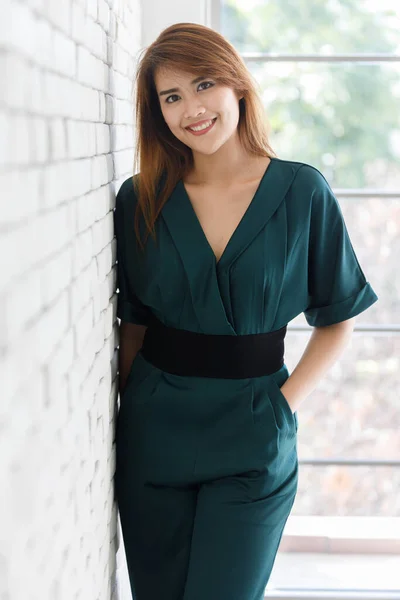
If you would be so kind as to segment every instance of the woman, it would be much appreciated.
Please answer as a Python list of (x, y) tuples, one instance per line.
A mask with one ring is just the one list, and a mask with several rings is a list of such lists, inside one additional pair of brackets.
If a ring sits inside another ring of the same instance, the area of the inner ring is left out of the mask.
[[(117, 195), (115, 217), (118, 257), (118, 316), (121, 320), (119, 365), (121, 401), (116, 433), (116, 490), (132, 591), (135, 600), (262, 600), (283, 531), (297, 492), (298, 467), (296, 445), (298, 408), (349, 342), (356, 316), (378, 300), (356, 258), (337, 200), (321, 172), (306, 163), (277, 158), (269, 145), (263, 109), (252, 78), (235, 49), (217, 31), (191, 23), (180, 23), (167, 28), (146, 51), (138, 66), (136, 106), (140, 174), (125, 180)], [(283, 359), (283, 346), (287, 323), (302, 312), (314, 329), (304, 354), (290, 377)]]

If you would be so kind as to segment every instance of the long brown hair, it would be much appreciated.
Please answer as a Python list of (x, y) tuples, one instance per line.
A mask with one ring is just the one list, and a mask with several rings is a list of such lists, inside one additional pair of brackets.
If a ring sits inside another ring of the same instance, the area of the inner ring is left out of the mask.
[(193, 157), (192, 150), (173, 135), (163, 118), (155, 84), (155, 74), (158, 68), (168, 68), (193, 74), (199, 76), (207, 75), (221, 84), (235, 90), (242, 98), (239, 102), (238, 136), (243, 146), (249, 153), (270, 158), (276, 155), (270, 146), (268, 140), (269, 125), (257, 89), (258, 85), (235, 48), (219, 33), (208, 27), (193, 23), (177, 23), (163, 30), (155, 41), (145, 49), (144, 55), (139, 59), (136, 75), (136, 119), (135, 172), (139, 171), (140, 176), (133, 175), (134, 187), (138, 202), (135, 217), (135, 231), (139, 245), (143, 248), (139, 234), (139, 210), (143, 215), (147, 231), (155, 238), (154, 224), (162, 208), (179, 180), (188, 174), (193, 166)]

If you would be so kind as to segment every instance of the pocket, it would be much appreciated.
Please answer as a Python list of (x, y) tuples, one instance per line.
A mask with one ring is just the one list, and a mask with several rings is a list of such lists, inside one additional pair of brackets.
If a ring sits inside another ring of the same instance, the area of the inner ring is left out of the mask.
[(125, 384), (125, 386), (123, 390), (120, 394), (120, 404), (122, 405), (123, 401), (126, 396), (127, 392), (131, 385), (133, 376), (135, 372), (139, 354), (137, 353), (131, 364)]
[(285, 419), (288, 423), (295, 427), (297, 432), (297, 418), (295, 414), (292, 410), (286, 398), (280, 388), (277, 381), (273, 377), (271, 378), (272, 394), (273, 398), (286, 416)]

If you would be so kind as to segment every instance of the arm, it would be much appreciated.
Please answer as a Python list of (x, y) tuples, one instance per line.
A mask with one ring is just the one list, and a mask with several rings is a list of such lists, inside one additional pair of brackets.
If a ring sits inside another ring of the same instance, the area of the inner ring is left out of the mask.
[(284, 395), (292, 409), (292, 413), (296, 411), (301, 403), (315, 388), (318, 382), (325, 374), (339, 357), (349, 342), (354, 328), (355, 317), (329, 326), (314, 327), (312, 334), (303, 354), (296, 367), (280, 389)]
[(114, 213), (114, 226), (117, 244), (117, 316), (120, 320), (119, 331), (119, 347), (118, 360), (119, 380), (118, 384), (120, 397), (124, 391), (132, 365), (137, 353), (142, 346), (144, 337), (151, 315), (151, 310), (141, 302), (136, 293), (132, 272), (128, 267), (131, 262), (136, 260), (126, 242), (127, 236), (126, 231), (128, 227), (128, 237), (131, 236), (131, 220), (135, 203), (132, 186), (131, 178), (128, 178), (122, 185), (116, 197), (116, 205)]
[(294, 412), (300, 404), (314, 389), (319, 381), (339, 357), (349, 342), (354, 328), (355, 317), (376, 302), (378, 298), (366, 278), (355, 253), (340, 206), (330, 186), (322, 174), (316, 168), (304, 165), (300, 171), (299, 189), (302, 194), (311, 198), (311, 209), (309, 215), (308, 258), (306, 274), (308, 289), (308, 304), (304, 311), (306, 321), (314, 328), (311, 337), (301, 358), (293, 372), (282, 385), (281, 390)]
[(143, 325), (135, 324), (121, 320), (119, 331), (119, 356), (118, 360), (119, 380), (119, 394), (121, 395), (125, 387), (126, 383), (134, 358), (142, 346), (144, 337), (147, 327)]

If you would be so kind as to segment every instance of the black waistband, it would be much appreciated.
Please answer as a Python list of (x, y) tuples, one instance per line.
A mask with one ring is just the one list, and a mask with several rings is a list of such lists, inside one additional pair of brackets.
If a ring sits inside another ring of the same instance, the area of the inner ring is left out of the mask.
[(284, 339), (286, 334), (287, 326), (273, 332), (235, 336), (236, 335), (210, 335), (166, 326), (154, 317), (147, 329), (144, 337), (141, 353), (145, 359), (161, 370), (177, 375), (235, 379), (242, 378), (257, 377), (273, 373), (281, 368), (284, 363)]

